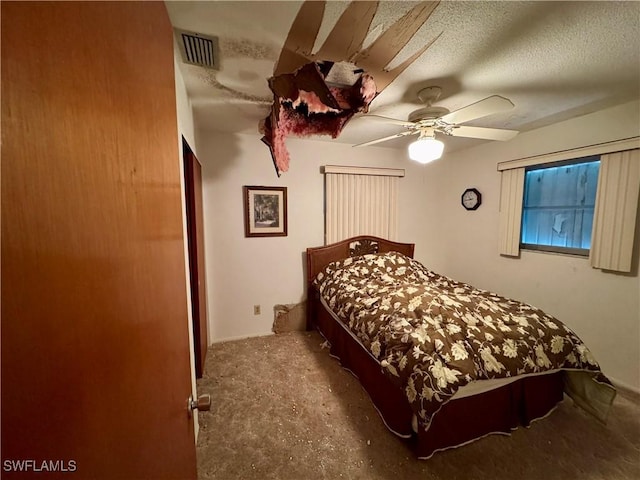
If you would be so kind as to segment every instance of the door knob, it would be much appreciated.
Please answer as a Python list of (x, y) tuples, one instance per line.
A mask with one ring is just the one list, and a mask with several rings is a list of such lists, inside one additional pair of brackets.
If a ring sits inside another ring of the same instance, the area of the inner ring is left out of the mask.
[(188, 410), (190, 416), (193, 410), (205, 411), (209, 411), (211, 407), (211, 398), (210, 394), (202, 394), (195, 399), (191, 395), (188, 400)]

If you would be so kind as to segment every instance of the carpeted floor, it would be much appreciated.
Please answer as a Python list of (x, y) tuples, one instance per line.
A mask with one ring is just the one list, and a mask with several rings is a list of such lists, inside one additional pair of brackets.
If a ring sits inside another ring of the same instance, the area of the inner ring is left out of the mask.
[(203, 378), (198, 381), (198, 392), (212, 395), (212, 411), (199, 414), (200, 432), (197, 450), (199, 479), (276, 479), (281, 480), (346, 479), (389, 480), (412, 479), (573, 480), (635, 480), (640, 479), (640, 400), (634, 395), (619, 393), (614, 403), (608, 424), (604, 426), (577, 408), (567, 399), (547, 418), (536, 422), (529, 429), (520, 428), (510, 436), (493, 435), (460, 448), (438, 453), (429, 460), (417, 460), (405, 442), (387, 430), (358, 381), (322, 348), (323, 339), (317, 332), (292, 332), (283, 334), (215, 344), (209, 350)]

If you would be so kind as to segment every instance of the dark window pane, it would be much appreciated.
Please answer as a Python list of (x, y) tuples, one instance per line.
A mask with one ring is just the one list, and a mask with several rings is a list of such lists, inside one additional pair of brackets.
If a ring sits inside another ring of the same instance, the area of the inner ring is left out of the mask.
[(591, 236), (599, 167), (599, 157), (587, 157), (574, 163), (542, 168), (531, 169), (526, 172), (522, 220), (521, 243), (527, 245), (537, 245), (587, 250), (591, 247)]

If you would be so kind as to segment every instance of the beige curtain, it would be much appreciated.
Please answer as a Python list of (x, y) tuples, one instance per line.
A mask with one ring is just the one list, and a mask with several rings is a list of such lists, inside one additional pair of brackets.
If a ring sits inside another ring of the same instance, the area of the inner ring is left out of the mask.
[(499, 220), (500, 229), (499, 238), (499, 254), (507, 256), (519, 256), (519, 251), (521, 227), (525, 168), (516, 168), (509, 170), (503, 170), (501, 178), (501, 188)]
[(339, 172), (326, 166), (325, 171), (325, 244), (330, 244), (353, 236), (368, 234), (392, 240), (397, 240), (398, 220), (398, 205), (399, 171), (404, 175), (404, 170), (354, 168), (346, 169), (342, 166)]
[(626, 272), (630, 272), (631, 266), (640, 182), (640, 150), (636, 149), (601, 156), (601, 162), (598, 180), (590, 256), (591, 265), (596, 268)]

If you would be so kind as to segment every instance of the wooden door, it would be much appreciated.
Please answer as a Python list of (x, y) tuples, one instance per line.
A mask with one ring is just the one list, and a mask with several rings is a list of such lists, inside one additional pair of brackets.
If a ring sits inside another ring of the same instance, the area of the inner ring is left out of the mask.
[(175, 96), (172, 29), (163, 2), (1, 2), (2, 106), (1, 241), (2, 339), (2, 478), (196, 479), (193, 421), (187, 414), (187, 400), (191, 391), (186, 287)]
[(191, 298), (193, 325), (194, 347), (196, 377), (201, 378), (203, 373), (208, 344), (207, 327), (205, 262), (204, 253), (204, 236), (202, 182), (201, 165), (183, 137), (183, 152), (185, 176), (185, 187), (187, 218), (187, 226), (190, 272)]

